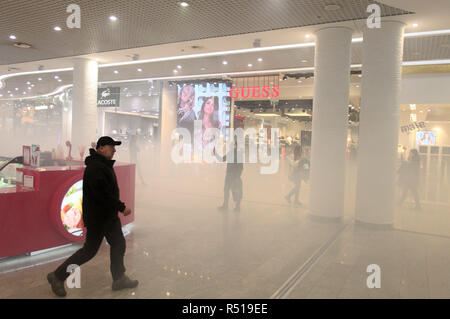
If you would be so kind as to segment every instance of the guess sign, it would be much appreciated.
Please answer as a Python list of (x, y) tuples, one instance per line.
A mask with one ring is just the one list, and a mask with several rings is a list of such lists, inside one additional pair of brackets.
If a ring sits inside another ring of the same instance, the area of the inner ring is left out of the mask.
[(279, 88), (278, 84), (277, 86), (267, 86), (259, 87), (261, 86), (249, 87), (232, 87), (229, 93), (231, 98), (265, 98), (272, 97), (274, 98), (279, 97)]

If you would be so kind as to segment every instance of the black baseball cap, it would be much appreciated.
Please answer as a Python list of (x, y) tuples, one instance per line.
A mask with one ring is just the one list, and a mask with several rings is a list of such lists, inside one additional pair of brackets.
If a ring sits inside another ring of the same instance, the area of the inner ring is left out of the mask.
[(99, 138), (97, 142), (96, 149), (99, 149), (101, 146), (110, 145), (112, 146), (121, 145), (122, 142), (120, 141), (114, 141), (111, 137), (107, 136), (103, 136)]

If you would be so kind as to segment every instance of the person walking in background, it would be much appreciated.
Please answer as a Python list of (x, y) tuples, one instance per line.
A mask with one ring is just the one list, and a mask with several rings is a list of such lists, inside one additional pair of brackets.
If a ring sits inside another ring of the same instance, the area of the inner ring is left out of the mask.
[(414, 197), (416, 206), (415, 207), (416, 210), (421, 210), (420, 198), (419, 197), (420, 175), (420, 158), (417, 149), (412, 149), (409, 153), (408, 160), (402, 163), (400, 167), (398, 172), (399, 176), (399, 185), (402, 189), (402, 194), (399, 202), (399, 206), (401, 206), (406, 198), (408, 191), (410, 191)]
[(90, 149), (90, 156), (86, 157), (85, 162), (86, 166), (83, 177), (83, 198), (82, 205), (84, 225), (87, 229), (84, 246), (70, 257), (54, 271), (47, 275), (47, 279), (54, 293), (58, 296), (66, 296), (64, 281), (71, 275), (67, 272), (68, 266), (73, 265), (81, 266), (95, 256), (105, 236), (110, 246), (110, 256), (111, 262), (110, 269), (113, 279), (112, 290), (137, 287), (138, 280), (132, 280), (125, 275), (124, 258), (126, 244), (122, 229), (121, 222), (118, 216), (118, 211), (122, 212), (124, 216), (131, 214), (131, 210), (119, 199), (119, 190), (113, 166), (115, 161), (111, 159), (116, 151), (114, 146), (121, 145), (121, 141), (114, 141), (111, 137), (105, 136), (99, 139), (96, 146), (96, 150)]
[(290, 170), (289, 177), (290, 181), (292, 181), (294, 185), (292, 189), (285, 197), (286, 200), (290, 205), (291, 201), (291, 197), (294, 196), (294, 204), (297, 206), (302, 206), (301, 202), (298, 200), (299, 196), (299, 193), (301, 185), (301, 181), (303, 180), (307, 181), (309, 178), (309, 166), (310, 164), (308, 159), (302, 156), (302, 149), (300, 145), (296, 145), (294, 148), (293, 154), (290, 158)]
[(240, 204), (242, 199), (243, 193), (243, 185), (241, 177), (243, 169), (244, 158), (238, 158), (239, 151), (236, 140), (234, 144), (234, 149), (232, 150), (225, 156), (221, 159), (216, 153), (216, 157), (223, 162), (225, 162), (228, 154), (232, 156), (234, 152), (234, 161), (229, 163), (227, 161), (226, 173), (224, 187), (224, 200), (222, 206), (218, 207), (219, 211), (224, 211), (228, 210), (228, 206), (230, 191), (231, 191), (235, 205), (234, 211), (239, 213), (240, 209)]

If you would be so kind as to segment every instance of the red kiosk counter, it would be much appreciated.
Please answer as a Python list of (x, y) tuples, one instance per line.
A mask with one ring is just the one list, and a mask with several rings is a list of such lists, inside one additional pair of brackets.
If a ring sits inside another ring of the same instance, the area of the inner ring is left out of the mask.
[[(32, 182), (31, 188), (20, 186), (0, 188), (0, 258), (28, 253), (83, 241), (85, 237), (85, 230), (82, 223), (82, 182), (84, 166), (56, 166), (52, 167), (32, 168), (16, 168), (23, 173), (24, 181), (28, 183)], [(135, 191), (135, 164), (116, 163), (114, 167), (120, 191), (120, 198), (133, 212), (126, 217), (118, 213), (123, 226), (134, 221)]]

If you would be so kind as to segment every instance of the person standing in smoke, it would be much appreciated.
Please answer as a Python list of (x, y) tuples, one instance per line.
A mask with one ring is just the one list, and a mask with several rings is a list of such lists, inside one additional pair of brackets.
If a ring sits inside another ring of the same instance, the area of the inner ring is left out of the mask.
[(217, 208), (221, 211), (227, 211), (228, 209), (229, 196), (231, 191), (235, 205), (234, 211), (239, 213), (240, 209), (240, 204), (242, 199), (243, 193), (243, 185), (241, 177), (243, 169), (243, 158), (238, 158), (238, 154), (243, 153), (238, 150), (237, 142), (235, 141), (233, 150), (230, 150), (227, 155), (220, 159), (216, 153), (216, 157), (223, 162), (225, 162), (227, 157), (233, 156), (233, 162), (227, 162), (226, 174), (225, 178), (224, 189), (224, 200), (223, 205)]
[(408, 160), (402, 163), (400, 167), (398, 172), (399, 176), (399, 185), (402, 189), (402, 193), (401, 198), (398, 204), (401, 206), (406, 198), (408, 191), (412, 191), (411, 192), (415, 200), (415, 210), (421, 210), (420, 200), (419, 196), (420, 174), (420, 158), (417, 149), (412, 149), (409, 153)]
[(105, 236), (110, 246), (110, 257), (111, 261), (110, 268), (113, 279), (112, 290), (118, 290), (137, 287), (138, 280), (132, 280), (125, 275), (124, 258), (126, 244), (118, 212), (122, 212), (125, 217), (132, 213), (119, 198), (119, 190), (113, 166), (115, 161), (111, 159), (116, 151), (114, 146), (121, 145), (121, 141), (114, 141), (111, 137), (105, 136), (98, 139), (96, 149), (90, 149), (90, 156), (86, 157), (85, 162), (86, 166), (83, 178), (83, 187), (82, 216), (84, 225), (87, 229), (84, 246), (70, 257), (54, 271), (46, 275), (53, 291), (57, 296), (66, 297), (64, 282), (70, 275), (67, 271), (68, 267), (72, 265), (80, 266), (87, 262), (95, 256)]
[(289, 178), (294, 184), (292, 189), (285, 197), (286, 200), (290, 205), (291, 201), (291, 197), (294, 196), (294, 204), (297, 206), (302, 206), (301, 202), (298, 200), (301, 183), (302, 179), (303, 180), (307, 181), (309, 176), (309, 166), (310, 164), (308, 158), (302, 158), (302, 149), (300, 145), (296, 145), (293, 152), (293, 156), (290, 159), (290, 169)]

